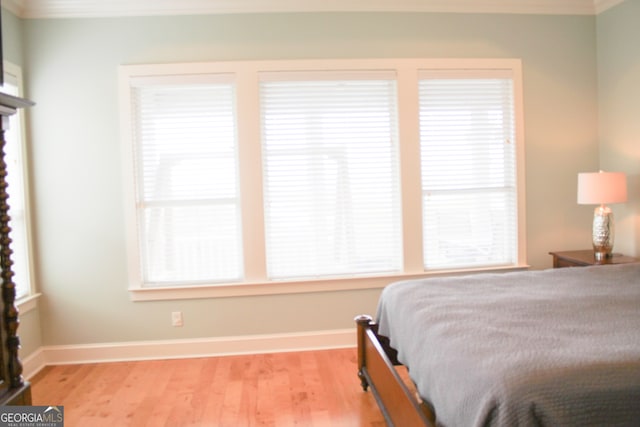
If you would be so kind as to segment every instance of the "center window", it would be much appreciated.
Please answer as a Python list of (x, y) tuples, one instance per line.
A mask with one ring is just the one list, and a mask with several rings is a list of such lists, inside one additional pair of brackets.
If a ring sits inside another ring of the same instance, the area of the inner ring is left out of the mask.
[(269, 279), (283, 279), (399, 272), (402, 266), (401, 222), (398, 177), (397, 98), (395, 76), (389, 73), (302, 73), (294, 76), (268, 73), (261, 75), (260, 95), (261, 101), (267, 270)]

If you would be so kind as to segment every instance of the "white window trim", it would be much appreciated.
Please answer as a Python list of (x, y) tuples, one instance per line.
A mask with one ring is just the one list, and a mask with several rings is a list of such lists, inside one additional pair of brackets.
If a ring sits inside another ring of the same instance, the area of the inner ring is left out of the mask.
[(15, 303), (21, 315), (29, 312), (37, 308), (38, 299), (43, 295), (40, 293), (35, 293), (21, 298)]
[[(37, 292), (36, 278), (33, 260), (34, 251), (32, 242), (32, 223), (30, 201), (30, 195), (27, 190), (31, 188), (29, 180), (30, 173), (28, 161), (29, 157), (26, 126), (25, 113), (24, 109), (19, 109), (16, 114), (20, 116), (20, 134), (22, 138), (21, 145), (23, 164), (23, 175), (22, 179), (25, 188), (24, 209), (27, 239), (27, 248), (29, 263), (28, 267), (29, 273), (29, 290), (27, 295), (21, 297), (16, 300), (16, 305), (19, 311), (23, 313), (27, 312), (37, 307), (37, 301), (41, 294)], [(8, 61), (3, 60), (3, 70), (6, 75), (10, 75), (14, 77), (18, 84), (18, 93), (20, 97), (24, 97), (23, 88), (23, 80), (21, 67)], [(11, 199), (8, 204), (11, 205)]]
[[(518, 270), (527, 268), (526, 259), (525, 182), (522, 64), (520, 59), (425, 59), (401, 58), (397, 59), (367, 59), (221, 62), (141, 65), (122, 65), (119, 70), (122, 155), (127, 245), (127, 256), (129, 271), (128, 290), (133, 301), (203, 298), (315, 292), (357, 289), (382, 288), (392, 281), (464, 272)], [(347, 70), (391, 70), (397, 73), (400, 147), (403, 247), (403, 273), (399, 275), (300, 281), (267, 281), (266, 271), (262, 193), (262, 161), (261, 157), (258, 72), (285, 71)], [(239, 157), (243, 170), (241, 177), (241, 197), (245, 270), (245, 281), (241, 283), (170, 287), (143, 287), (137, 245), (134, 163), (132, 148), (131, 121), (130, 80), (142, 76), (220, 73), (236, 73), (237, 110)], [(420, 160), (417, 81), (419, 69), (443, 70), (462, 69), (507, 69), (513, 72), (516, 123), (517, 159), (518, 260), (515, 265), (457, 270), (424, 271), (422, 258)]]

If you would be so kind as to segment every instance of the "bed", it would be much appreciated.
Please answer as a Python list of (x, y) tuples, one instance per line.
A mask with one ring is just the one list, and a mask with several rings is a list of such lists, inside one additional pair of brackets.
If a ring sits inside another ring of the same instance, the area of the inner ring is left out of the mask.
[[(367, 315), (356, 317), (358, 340), (358, 375), (365, 390), (371, 389), (389, 425), (402, 426), (640, 426), (640, 263), (495, 274), (482, 274), (397, 282), (386, 287), (381, 294), (375, 321)], [(402, 379), (397, 367), (404, 364), (411, 380)]]

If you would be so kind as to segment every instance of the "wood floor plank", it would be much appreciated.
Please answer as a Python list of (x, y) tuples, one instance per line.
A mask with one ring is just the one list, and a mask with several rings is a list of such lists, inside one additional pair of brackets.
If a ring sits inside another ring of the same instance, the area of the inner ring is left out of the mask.
[[(230, 372), (229, 366), (231, 362), (230, 357), (225, 357), (221, 358), (211, 358), (211, 362), (215, 364), (215, 368), (207, 386), (202, 389), (202, 393), (207, 397), (205, 403), (201, 418), (203, 420), (221, 420), (224, 409), (224, 399), (226, 394)], [(206, 377), (204, 380), (206, 385)]]
[(104, 426), (237, 427), (269, 426), (274, 427), (300, 426), (311, 427), (344, 426), (381, 427), (386, 424), (370, 392), (362, 392), (357, 374), (356, 349), (345, 349), (189, 359), (50, 366), (45, 368), (31, 379), (33, 405), (60, 405), (65, 407), (65, 426)]

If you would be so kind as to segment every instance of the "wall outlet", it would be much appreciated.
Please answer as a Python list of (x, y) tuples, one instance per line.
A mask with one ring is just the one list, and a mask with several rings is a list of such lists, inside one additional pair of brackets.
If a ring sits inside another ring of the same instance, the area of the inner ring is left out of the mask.
[(172, 326), (177, 327), (182, 327), (183, 325), (183, 317), (182, 312), (178, 311), (171, 313), (172, 325)]

